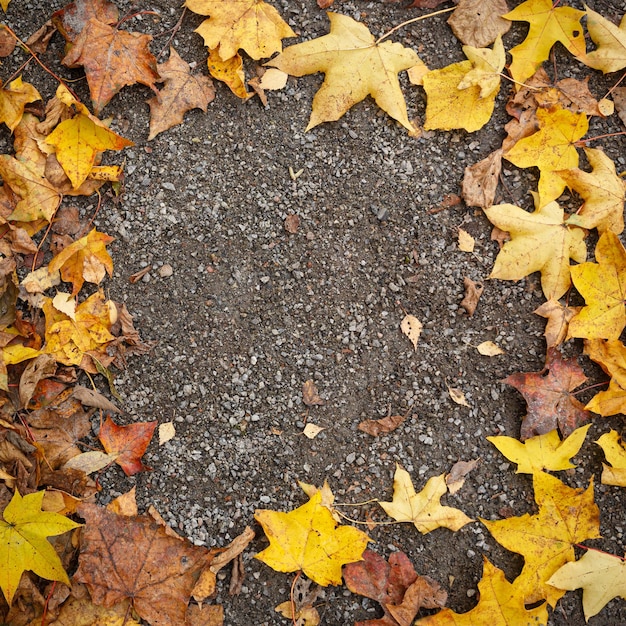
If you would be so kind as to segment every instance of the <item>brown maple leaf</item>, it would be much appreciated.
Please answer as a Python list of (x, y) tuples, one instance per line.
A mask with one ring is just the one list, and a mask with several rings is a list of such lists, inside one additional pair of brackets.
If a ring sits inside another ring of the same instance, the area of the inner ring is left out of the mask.
[(148, 100), (151, 112), (149, 140), (153, 139), (157, 134), (183, 122), (184, 113), (195, 108), (199, 108), (206, 113), (208, 104), (215, 98), (215, 90), (209, 77), (198, 74), (190, 74), (190, 67), (178, 54), (172, 46), (168, 61), (158, 66), (158, 71), (166, 86), (160, 91), (157, 96)]
[(563, 436), (568, 436), (577, 428), (591, 418), (590, 412), (585, 410), (584, 406), (571, 392), (585, 382), (587, 378), (575, 358), (564, 359), (557, 348), (548, 348), (545, 369), (539, 372), (521, 373), (513, 374), (501, 381), (516, 388), (524, 397), (527, 403), (527, 414), (523, 419), (520, 439), (524, 440), (533, 436), (545, 434), (559, 427)]
[(153, 37), (149, 35), (119, 30), (92, 17), (86, 24), (73, 46), (63, 60), (63, 64), (69, 67), (83, 66), (85, 71), (95, 114), (98, 115), (115, 94), (125, 86), (139, 83), (147, 86), (156, 91), (155, 83), (159, 78), (155, 58), (150, 52), (148, 46)]
[(121, 466), (126, 475), (130, 476), (142, 471), (150, 469), (142, 463), (141, 459), (149, 444), (156, 426), (157, 422), (136, 423), (125, 426), (118, 426), (108, 417), (100, 428), (99, 438), (107, 453), (118, 455), (115, 462)]
[(343, 574), (346, 585), (350, 591), (374, 600), (380, 603), (384, 612), (384, 618), (357, 622), (356, 626), (409, 626), (420, 608), (440, 608), (445, 605), (447, 594), (433, 579), (417, 575), (407, 556), (402, 552), (394, 552), (389, 558), (388, 562), (378, 554), (370, 550), (365, 550), (362, 561), (348, 564), (344, 567)]
[(68, 43), (72, 43), (76, 41), (88, 21), (92, 18), (106, 24), (113, 25), (117, 22), (119, 13), (117, 7), (112, 3), (107, 0), (75, 0), (60, 10), (52, 14), (51, 21), (52, 23), (62, 35)]
[(164, 527), (149, 516), (141, 515), (133, 517), (119, 516), (93, 504), (83, 504), (78, 512), (86, 521), (82, 536), (79, 566), (74, 579), (87, 585), (94, 603), (110, 607), (126, 599), (130, 599), (137, 614), (154, 626), (178, 626), (185, 623), (185, 616), (192, 589), (202, 568), (209, 562), (209, 552), (204, 548), (193, 546), (190, 542), (169, 536)]

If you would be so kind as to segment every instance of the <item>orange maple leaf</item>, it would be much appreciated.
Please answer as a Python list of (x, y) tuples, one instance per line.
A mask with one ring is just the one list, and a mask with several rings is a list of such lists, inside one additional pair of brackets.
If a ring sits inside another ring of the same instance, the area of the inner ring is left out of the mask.
[(66, 247), (52, 259), (48, 267), (50, 274), (60, 270), (62, 279), (73, 284), (73, 295), (77, 295), (85, 281), (96, 284), (100, 283), (106, 273), (112, 276), (113, 268), (113, 262), (105, 246), (112, 242), (114, 238), (93, 228), (90, 233)]
[(99, 439), (108, 454), (117, 455), (115, 461), (123, 470), (128, 477), (137, 473), (151, 469), (142, 463), (141, 459), (149, 444), (156, 426), (156, 421), (141, 423), (136, 423), (125, 426), (116, 425), (109, 416), (100, 428)]
[(52, 15), (51, 22), (69, 43), (73, 43), (79, 36), (88, 21), (93, 18), (103, 23), (113, 25), (118, 21), (119, 11), (115, 4), (106, 0), (75, 0)]
[(62, 63), (69, 67), (84, 66), (95, 114), (99, 113), (115, 94), (125, 86), (139, 83), (156, 90), (154, 84), (159, 78), (155, 58), (149, 51), (148, 47), (152, 37), (148, 35), (135, 33), (116, 29), (91, 17)]

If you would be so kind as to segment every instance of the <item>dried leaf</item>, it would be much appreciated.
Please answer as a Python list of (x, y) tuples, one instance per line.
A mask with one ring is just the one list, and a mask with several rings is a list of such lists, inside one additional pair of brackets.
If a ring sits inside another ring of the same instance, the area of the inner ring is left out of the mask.
[(485, 341), (476, 346), (478, 352), (482, 355), (491, 357), (500, 355), (505, 353), (505, 351), (494, 343), (490, 341)]
[(43, 353), (28, 363), (20, 379), (19, 386), (19, 393), (20, 403), (22, 408), (27, 408), (37, 386), (41, 380), (48, 378), (54, 375), (56, 371), (56, 360), (51, 356)]
[(170, 421), (159, 425), (159, 444), (160, 446), (167, 442), (175, 437), (176, 433), (174, 424)]
[(462, 193), (463, 199), (468, 206), (476, 206), (485, 208), (493, 204), (501, 170), (502, 164), (502, 149), (497, 149), (481, 161), (465, 168), (465, 172), (462, 187)]
[(509, 11), (506, 0), (459, 0), (458, 5), (448, 20), (449, 25), (457, 38), (463, 43), (480, 48), (484, 48), (494, 42), (498, 36), (504, 35), (511, 27), (511, 22), (501, 17)]
[(375, 420), (365, 420), (358, 424), (358, 429), (370, 435), (375, 437), (392, 432), (402, 424), (406, 420), (408, 413), (407, 414), (390, 416)]
[(463, 406), (470, 408), (470, 406), (467, 402), (463, 393), (460, 389), (451, 387), (448, 386), (448, 390), (450, 398), (457, 404)]
[(563, 305), (558, 301), (554, 299), (550, 299), (535, 310), (534, 313), (548, 319), (544, 333), (546, 339), (547, 347), (550, 348), (558, 346), (566, 339), (570, 320), (579, 312), (581, 307), (571, 307)]
[(459, 491), (463, 485), (466, 477), (479, 463), (479, 459), (475, 459), (471, 461), (459, 461), (455, 463), (445, 478), (446, 484), (448, 488), (448, 492), (452, 495)]
[(127, 476), (150, 469), (141, 462), (141, 458), (146, 451), (157, 423), (156, 421), (141, 423), (136, 423), (125, 426), (118, 426), (108, 416), (100, 428), (99, 438), (107, 453), (116, 455), (115, 461), (124, 471)]
[(464, 297), (460, 304), (466, 311), (470, 317), (474, 314), (480, 298), (484, 290), (484, 286), (482, 282), (478, 281), (475, 282), (468, 277), (464, 277), (465, 296)]
[(400, 326), (401, 330), (410, 340), (414, 346), (414, 349), (417, 350), (417, 346), (423, 326), (421, 322), (413, 315), (406, 315), (403, 319)]
[(473, 252), (475, 245), (475, 241), (473, 237), (463, 229), (459, 228), (458, 233), (458, 241), (459, 249), (464, 252)]
[(622, 441), (619, 435), (614, 429), (600, 437), (595, 443), (601, 447), (605, 455), (607, 461), (610, 465), (603, 463), (603, 471), (601, 480), (602, 484), (626, 487), (626, 445)]
[(309, 422), (306, 425), (303, 431), (303, 433), (306, 437), (310, 439), (314, 439), (321, 432), (326, 428), (316, 425)]

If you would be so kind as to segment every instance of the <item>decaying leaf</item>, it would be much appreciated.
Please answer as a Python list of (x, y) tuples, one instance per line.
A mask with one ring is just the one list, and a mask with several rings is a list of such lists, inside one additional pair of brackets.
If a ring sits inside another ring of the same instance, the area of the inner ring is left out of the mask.
[(547, 353), (545, 369), (540, 372), (515, 373), (501, 381), (516, 388), (524, 397), (527, 403), (527, 415), (523, 418), (520, 437), (525, 440), (532, 436), (546, 434), (558, 427), (564, 436), (568, 436), (582, 424), (590, 420), (590, 414), (572, 392), (588, 379), (575, 358), (564, 359), (558, 349), (550, 348)]
[(448, 389), (449, 396), (456, 404), (470, 408), (470, 405), (468, 403), (462, 390), (446, 385)]
[(554, 299), (550, 299), (535, 310), (534, 313), (548, 319), (544, 333), (546, 339), (547, 347), (550, 348), (558, 346), (566, 339), (570, 320), (580, 311), (580, 307), (572, 307), (563, 305), (560, 301)]
[(417, 346), (423, 326), (421, 322), (413, 315), (406, 315), (403, 319), (400, 326), (401, 330), (410, 340), (414, 346), (414, 349), (417, 350)]
[(465, 482), (465, 477), (479, 464), (479, 459), (475, 459), (471, 461), (459, 461), (455, 463), (448, 474), (446, 475), (445, 479), (448, 490), (448, 492), (452, 495), (459, 491)]
[(303, 401), (306, 406), (320, 406), (325, 404), (325, 402), (320, 396), (317, 388), (313, 380), (311, 378), (303, 383), (302, 389)]
[(359, 422), (358, 429), (372, 436), (376, 437), (393, 431), (405, 421), (408, 415), (408, 413), (404, 415), (390, 415), (386, 417), (374, 420), (370, 419)]
[(504, 35), (511, 27), (511, 22), (501, 17), (509, 11), (506, 0), (460, 0), (457, 7), (447, 21), (455, 35), (462, 43), (480, 48), (490, 45), (500, 36)]
[(494, 200), (502, 165), (502, 149), (497, 149), (481, 161), (465, 168), (464, 176), (462, 186), (462, 193), (463, 199), (468, 206), (477, 206), (483, 208), (493, 205)]
[(412, 522), (420, 533), (425, 534), (441, 527), (456, 531), (472, 520), (459, 510), (439, 504), (441, 497), (446, 494), (447, 490), (444, 474), (430, 478), (422, 491), (418, 493), (415, 492), (409, 473), (398, 465), (397, 465), (394, 477), (394, 490), (392, 502), (378, 502), (389, 516), (399, 522)]
[[(12, 133), (20, 121), (21, 121), (25, 106), (29, 103), (34, 102), (41, 99), (41, 96), (32, 84), (23, 82), (21, 76), (9, 83), (8, 88), (0, 88), (0, 123), (4, 122)], [(6, 33), (6, 30), (2, 30), (1, 33)], [(14, 41), (12, 37), (9, 38)]]
[(464, 277), (465, 294), (463, 299), (460, 304), (462, 308), (464, 308), (470, 317), (474, 314), (480, 298), (484, 290), (484, 286), (482, 282), (478, 281), (474, 281), (468, 277)]
[(601, 480), (602, 484), (621, 486), (626, 488), (626, 445), (621, 440), (619, 435), (616, 431), (612, 430), (600, 437), (596, 442), (602, 449), (609, 465), (603, 463), (603, 471)]
[(267, 64), (296, 77), (321, 72), (325, 74), (324, 82), (313, 101), (311, 116), (306, 131), (323, 122), (338, 120), (354, 105), (371, 95), (380, 107), (410, 131), (415, 130), (407, 116), (406, 105), (396, 74), (419, 63), (420, 59), (414, 51), (395, 42), (384, 41), (378, 44), (365, 25), (345, 15), (329, 13), (331, 34), (286, 48), (284, 52)]
[(494, 343), (490, 341), (485, 341), (476, 346), (477, 351), (482, 355), (491, 357), (500, 355), (505, 354), (504, 350)]
[(566, 563), (550, 577), (547, 583), (560, 589), (567, 590), (583, 589), (583, 612), (586, 620), (596, 615), (614, 598), (619, 597), (626, 600), (626, 558), (624, 558), (596, 550), (588, 550), (579, 561)]
[(291, 620), (294, 626), (318, 626), (321, 620), (319, 613), (314, 605), (319, 594), (320, 587), (316, 585), (314, 587), (311, 580), (300, 577), (295, 583), (292, 595), (294, 599), (282, 603), (275, 607), (275, 611), (279, 613), (283, 616)]
[(533, 473), (544, 470), (559, 471), (576, 467), (570, 462), (571, 457), (578, 453), (584, 441), (590, 425), (588, 425), (575, 429), (565, 440), (561, 441), (557, 431), (553, 430), (547, 433), (529, 438), (522, 442), (510, 437), (502, 436), (486, 437), (508, 460), (518, 464), (516, 473)]
[(207, 63), (210, 75), (217, 80), (224, 82), (235, 95), (244, 100), (248, 99), (252, 94), (247, 91), (245, 84), (245, 76), (242, 57), (238, 54), (224, 61), (220, 56), (219, 48), (209, 49)]
[(141, 423), (135, 423), (124, 426), (118, 426), (107, 416), (100, 429), (99, 438), (107, 454), (115, 454), (115, 461), (124, 471), (127, 476), (150, 469), (142, 463), (141, 459), (149, 444), (156, 426), (156, 421)]
[(262, 526), (270, 542), (270, 546), (254, 557), (278, 571), (285, 572), (301, 571), (314, 581), (322, 586), (341, 584), (341, 568), (344, 564), (360, 560), (370, 538), (365, 533), (351, 526), (337, 526), (329, 510), (321, 502), (321, 493), (317, 492), (310, 498), (309, 502), (288, 513), (266, 510), (257, 510), (254, 517)]

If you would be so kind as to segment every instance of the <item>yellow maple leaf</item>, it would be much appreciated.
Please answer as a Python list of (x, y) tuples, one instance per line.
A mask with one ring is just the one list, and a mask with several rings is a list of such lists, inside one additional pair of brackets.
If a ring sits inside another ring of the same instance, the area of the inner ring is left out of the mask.
[(250, 98), (252, 94), (247, 91), (245, 83), (245, 74), (243, 68), (243, 59), (238, 53), (225, 61), (221, 59), (219, 52), (219, 48), (209, 50), (207, 61), (209, 72), (213, 78), (225, 83), (236, 96), (244, 100)]
[(330, 21), (330, 33), (314, 40), (288, 47), (282, 54), (266, 64), (277, 68), (291, 75), (302, 76), (319, 72), (325, 73), (324, 83), (314, 97), (311, 116), (306, 131), (325, 121), (336, 121), (354, 105), (371, 95), (379, 106), (411, 132), (415, 130), (407, 116), (406, 105), (397, 76), (398, 72), (409, 69), (421, 62), (416, 53), (396, 42), (377, 43), (366, 26), (347, 16), (335, 13), (328, 13)]
[(102, 292), (96, 292), (75, 308), (75, 320), (54, 308), (51, 298), (45, 298), (42, 308), (44, 312), (46, 320), (44, 353), (50, 354), (59, 362), (66, 365), (80, 365), (86, 353), (103, 350), (109, 342), (114, 339), (110, 332), (111, 323), (109, 306)]
[(464, 46), (463, 50), (468, 60), (426, 73), (422, 79), (424, 88), (428, 96), (426, 113), (425, 130), (442, 129), (446, 130), (462, 128), (470, 132), (478, 130), (488, 122), (493, 112), (495, 101), (500, 85), (500, 76), (505, 64), (505, 52), (499, 35), (492, 49)]
[(608, 389), (597, 393), (587, 404), (584, 408), (605, 417), (625, 413), (626, 413), (626, 388), (622, 387), (616, 380), (611, 380)]
[(586, 339), (584, 342), (584, 354), (600, 365), (602, 369), (618, 383), (626, 388), (626, 346), (619, 340)]
[(626, 298), (626, 251), (617, 236), (608, 229), (599, 239), (595, 249), (596, 263), (588, 262), (570, 268), (573, 284), (585, 300), (586, 305), (569, 322), (568, 338), (574, 337), (594, 339), (601, 338), (617, 340), (626, 324), (625, 302)]
[(588, 119), (584, 113), (575, 113), (567, 109), (549, 109), (538, 108), (536, 114), (539, 130), (531, 135), (519, 140), (502, 156), (520, 168), (538, 167), (540, 171), (539, 192), (541, 204), (545, 204), (559, 197), (565, 188), (565, 181), (553, 172), (560, 170), (566, 170), (578, 167), (579, 156), (574, 143), (585, 135), (588, 129)]
[(216, 96), (211, 79), (201, 74), (191, 74), (190, 67), (178, 54), (175, 49), (171, 46), (168, 61), (157, 66), (158, 71), (165, 84), (164, 88), (159, 91), (158, 97), (151, 98), (147, 102), (150, 107), (150, 132), (148, 140), (152, 139), (160, 133), (176, 125), (183, 123), (184, 113), (197, 107), (206, 112), (208, 104)]
[(543, 292), (547, 298), (557, 299), (565, 293), (571, 284), (569, 259), (571, 258), (580, 263), (586, 260), (586, 247), (584, 241), (584, 231), (578, 228), (568, 227), (565, 222), (565, 214), (556, 202), (551, 202), (531, 213), (511, 204), (495, 205), (485, 210), (488, 219), (496, 226), (502, 230), (510, 233), (511, 240), (504, 244), (497, 257), (490, 278), (497, 278), (507, 280), (519, 280), (533, 272), (540, 271)]
[(626, 599), (626, 559), (596, 550), (589, 550), (577, 561), (563, 565), (548, 581), (549, 584), (563, 590), (583, 589), (583, 611), (586, 620), (600, 612), (608, 602), (614, 598), (619, 597)]
[(269, 510), (257, 510), (254, 517), (262, 526), (270, 542), (269, 547), (254, 556), (279, 572), (301, 571), (315, 582), (323, 586), (331, 585), (340, 585), (342, 579), (341, 568), (344, 564), (359, 561), (370, 539), (365, 533), (351, 526), (337, 526), (329, 509), (322, 504), (322, 494), (318, 491), (311, 496), (309, 502), (288, 513)]
[(626, 67), (626, 14), (623, 16), (619, 28), (610, 21), (587, 7), (587, 28), (590, 36), (596, 45), (597, 49), (580, 57), (581, 61), (592, 68), (600, 70), (606, 73), (618, 71)]
[(481, 520), (496, 540), (507, 549), (522, 555), (526, 563), (515, 583), (525, 603), (529, 604), (545, 599), (553, 608), (564, 593), (546, 583), (558, 568), (575, 558), (574, 545), (585, 540), (599, 537), (599, 510), (594, 501), (593, 480), (586, 490), (570, 488), (554, 477), (543, 472), (533, 473), (535, 500), (539, 508), (538, 513), (496, 521)]
[(518, 465), (516, 473), (533, 473), (544, 470), (559, 471), (576, 467), (570, 461), (571, 457), (577, 454), (585, 439), (590, 423), (575, 430), (562, 442), (556, 429), (544, 434), (529, 438), (522, 442), (510, 437), (502, 436), (486, 437), (506, 458)]
[(4, 122), (12, 132), (23, 117), (25, 105), (41, 99), (40, 95), (33, 85), (29, 83), (23, 83), (20, 75), (8, 85), (8, 88), (4, 88), (0, 90), (0, 123)]
[(457, 509), (440, 505), (440, 499), (448, 490), (444, 474), (429, 479), (421, 492), (415, 492), (409, 473), (398, 465), (394, 475), (394, 486), (393, 498), (391, 502), (378, 502), (389, 516), (399, 522), (411, 522), (423, 535), (440, 527), (444, 527), (456, 531), (473, 520)]
[(487, 558), (483, 556), (483, 575), (478, 584), (479, 599), (477, 605), (468, 612), (460, 614), (447, 608), (433, 615), (417, 620), (414, 626), (487, 626), (526, 625), (535, 624), (539, 626), (547, 623), (548, 615), (545, 603), (528, 611), (525, 607), (523, 595), (520, 594), (516, 581), (509, 583), (503, 572), (492, 564)]
[(10, 1), (12, 0), (0, 0), (0, 5), (6, 14)]
[(557, 172), (570, 189), (574, 190), (585, 202), (575, 215), (570, 218), (569, 223), (577, 225), (587, 229), (597, 228), (600, 233), (610, 229), (618, 235), (624, 230), (624, 204), (626, 193), (626, 182), (617, 175), (614, 162), (600, 149), (585, 148), (585, 153), (593, 172), (586, 172), (577, 168)]
[(59, 270), (63, 281), (73, 283), (73, 295), (77, 294), (85, 281), (99, 284), (107, 272), (111, 277), (113, 270), (113, 262), (105, 246), (115, 239), (104, 233), (99, 232), (94, 228), (87, 235), (67, 246), (51, 260), (47, 268), (51, 274)]
[(600, 437), (596, 442), (602, 449), (605, 455), (606, 459), (610, 465), (603, 463), (603, 471), (601, 479), (602, 484), (626, 487), (626, 445), (621, 440), (619, 435), (616, 431), (612, 430)]
[(9, 605), (10, 605), (24, 571), (29, 570), (46, 579), (60, 581), (69, 586), (70, 582), (59, 557), (46, 537), (62, 534), (80, 526), (80, 525), (56, 513), (42, 511), (41, 507), (45, 492), (39, 491), (22, 497), (16, 489), (10, 502), (3, 511), (0, 521), (0, 587)]
[(514, 80), (523, 84), (549, 56), (550, 51), (555, 42), (560, 42), (571, 53), (575, 56), (583, 56), (586, 51), (583, 29), (579, 20), (584, 16), (584, 12), (567, 6), (559, 6), (551, 0), (528, 0), (501, 17), (513, 21), (525, 21), (530, 24), (529, 31), (524, 41), (510, 50), (513, 61), (509, 69)]
[(219, 55), (222, 60), (226, 60), (236, 55), (239, 49), (243, 49), (253, 59), (269, 58), (273, 54), (282, 50), (281, 39), (297, 36), (274, 7), (260, 0), (202, 0), (186, 0), (185, 6), (195, 13), (211, 16), (194, 31), (203, 37), (206, 45), (210, 50), (219, 47)]

